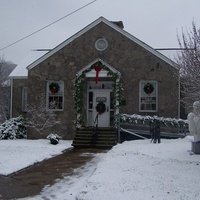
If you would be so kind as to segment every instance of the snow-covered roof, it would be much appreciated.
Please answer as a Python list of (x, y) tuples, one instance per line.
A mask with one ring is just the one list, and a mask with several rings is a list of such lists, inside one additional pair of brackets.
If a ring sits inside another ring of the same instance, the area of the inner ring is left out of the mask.
[(27, 66), (28, 66), (33, 63), (33, 62), (37, 60), (45, 54), (48, 52), (42, 51), (32, 51), (24, 58), (26, 59), (22, 60), (10, 74), (9, 77), (13, 79), (20, 79), (27, 78), (28, 74)]
[(159, 52), (157, 51), (153, 48), (140, 40), (124, 30), (114, 23), (110, 21), (109, 21), (103, 17), (99, 17), (99, 18), (81, 30), (63, 42), (50, 51), (39, 59), (27, 67), (29, 70), (33, 68), (48, 58), (70, 43), (74, 40), (82, 35), (97, 25), (102, 22), (104, 23), (115, 30), (131, 40), (139, 45), (145, 49), (161, 59), (172, 66), (176, 68), (177, 68), (177, 64), (170, 59)]
[(176, 68), (177, 64), (170, 59), (154, 49), (145, 43), (138, 39), (115, 24), (113, 22), (109, 21), (103, 17), (101, 17), (96, 20), (75, 34), (48, 52), (37, 51), (31, 52), (31, 54), (20, 64), (13, 71), (10, 75), (11, 76), (8, 77), (17, 79), (18, 78), (27, 78), (28, 74), (28, 70), (32, 69), (33, 68), (54, 54), (67, 45), (71, 42), (85, 33), (97, 25), (102, 22), (106, 24), (115, 30), (128, 38), (142, 47), (156, 56), (163, 60), (167, 63)]

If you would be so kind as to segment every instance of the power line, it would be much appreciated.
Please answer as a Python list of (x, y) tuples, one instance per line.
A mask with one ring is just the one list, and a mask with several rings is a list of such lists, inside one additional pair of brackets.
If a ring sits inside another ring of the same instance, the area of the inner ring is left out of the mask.
[(155, 50), (161, 51), (165, 50), (163, 51), (170, 50), (181, 50), (179, 51), (186, 50), (194, 50), (195, 52), (196, 48), (155, 48)]
[(90, 2), (79, 8), (64, 16), (58, 19), (43, 27), (25, 36), (20, 39), (15, 41), (16, 42), (11, 43), (8, 45), (1, 48), (0, 47), (0, 51), (1, 51), (10, 47), (20, 42), (33, 35), (45, 29), (54, 24), (75, 13), (92, 4), (98, 0), (94, 0)]

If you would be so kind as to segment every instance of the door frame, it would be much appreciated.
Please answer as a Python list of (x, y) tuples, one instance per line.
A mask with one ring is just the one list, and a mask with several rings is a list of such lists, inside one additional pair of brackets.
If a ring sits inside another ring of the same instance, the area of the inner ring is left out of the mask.
[[(86, 103), (87, 105), (86, 107), (87, 111), (86, 109), (87, 115), (87, 126), (94, 126), (94, 124), (93, 120), (94, 116), (93, 117), (94, 113), (94, 108), (95, 110), (94, 105), (94, 92), (101, 91), (105, 91), (109, 92), (110, 95), (112, 91), (112, 89), (91, 89), (87, 88), (87, 99)], [(89, 109), (89, 103), (88, 105), (89, 99), (89, 92), (93, 92), (93, 108), (91, 109)], [(108, 126), (109, 128), (111, 124), (110, 119), (110, 113), (112, 109), (110, 107), (110, 103), (111, 99), (109, 95), (109, 106), (108, 104), (109, 108), (109, 126)], [(91, 117), (89, 113), (92, 113), (92, 117), (90, 120), (90, 116)], [(92, 122), (89, 121), (92, 120)]]
[[(94, 121), (97, 113), (95, 109), (96, 109), (95, 104), (97, 104), (95, 97), (102, 96), (100, 95), (101, 93), (103, 97), (104, 93), (107, 98), (106, 109), (106, 113), (104, 114), (107, 114), (107, 116), (104, 115), (106, 117), (107, 117), (108, 122), (103, 124), (108, 124), (106, 125), (99, 125), (101, 124), (100, 119), (104, 116), (102, 116), (104, 113), (102, 115), (99, 115), (98, 123), (98, 127), (110, 127), (110, 101), (111, 97), (110, 99), (110, 93), (111, 93), (110, 89), (100, 90), (102, 89), (98, 89), (94, 91), (93, 94), (94, 95), (93, 98), (93, 113), (92, 111), (93, 115), (92, 113), (93, 117), (93, 121)], [(104, 121), (105, 123), (105, 120)]]
[[(113, 114), (113, 124), (114, 126), (118, 126), (118, 122), (117, 118), (119, 114), (119, 99), (121, 92), (121, 88), (120, 90), (121, 84), (121, 73), (110, 65), (101, 59), (97, 58), (77, 72), (76, 74), (75, 81), (75, 88), (74, 97), (75, 103), (76, 121), (75, 119), (76, 128), (80, 128), (83, 126), (89, 126), (88, 121), (88, 88), (89, 87), (83, 88), (87, 90), (81, 91), (80, 89), (83, 85), (89, 81), (93, 80), (94, 81), (96, 77), (96, 73), (93, 73), (93, 68), (94, 70), (96, 65), (100, 66), (102, 70), (101, 70), (99, 74), (99, 78), (103, 81), (103, 80), (108, 81), (106, 80), (113, 82), (114, 88), (112, 87), (114, 101)], [(82, 107), (82, 109), (79, 108)]]

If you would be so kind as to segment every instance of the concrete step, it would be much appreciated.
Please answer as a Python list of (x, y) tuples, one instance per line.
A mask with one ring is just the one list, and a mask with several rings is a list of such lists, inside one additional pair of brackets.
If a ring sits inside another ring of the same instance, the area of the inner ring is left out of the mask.
[[(106, 140), (108, 141), (104, 140), (97, 140), (96, 139), (95, 144), (97, 143), (98, 144), (116, 144), (116, 141), (114, 140)], [(74, 143), (94, 143), (90, 140), (84, 140), (78, 139), (80, 140), (74, 140), (73, 144)]]
[[(85, 128), (77, 129), (75, 137), (72, 145), (75, 147), (97, 147), (111, 147), (117, 144), (117, 131), (115, 128), (111, 128), (109, 127), (107, 128), (98, 128), (98, 130), (94, 130), (94, 128)], [(97, 134), (96, 139), (94, 135), (96, 131)]]
[[(102, 137), (107, 138), (112, 138), (116, 137), (116, 134), (98, 134), (96, 135), (100, 138), (104, 138)], [(87, 137), (92, 137), (93, 135), (94, 134), (86, 133), (88, 134), (84, 133), (86, 134), (76, 134), (75, 137), (84, 137), (82, 138)]]
[(92, 148), (90, 147), (99, 148), (107, 148), (105, 149), (109, 148), (109, 149), (113, 147), (115, 145), (109, 145), (97, 144), (93, 144), (87, 143), (89, 144), (72, 144), (72, 146), (76, 147), (74, 148), (79, 148), (86, 147), (84, 148), (88, 147)]
[[(103, 141), (111, 141), (116, 139), (116, 137), (115, 136), (109, 137), (99, 137), (98, 135), (97, 139)], [(88, 136), (80, 137), (82, 136), (77, 136), (73, 139), (76, 140), (90, 140), (94, 138), (92, 136)]]

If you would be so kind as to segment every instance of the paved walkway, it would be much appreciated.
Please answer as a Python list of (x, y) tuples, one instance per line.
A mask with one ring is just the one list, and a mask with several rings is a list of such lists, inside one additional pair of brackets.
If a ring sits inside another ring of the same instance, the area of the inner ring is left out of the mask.
[(74, 170), (84, 165), (88, 162), (95, 157), (96, 153), (105, 152), (107, 150), (87, 149), (72, 149), (67, 151), (61, 155), (55, 157), (44, 161), (19, 172), (12, 174), (8, 176), (0, 176), (0, 199), (4, 200), (11, 199), (21, 198), (36, 195), (40, 193), (44, 186), (49, 185), (53, 185), (56, 179), (61, 179), (64, 177), (73, 175)]

